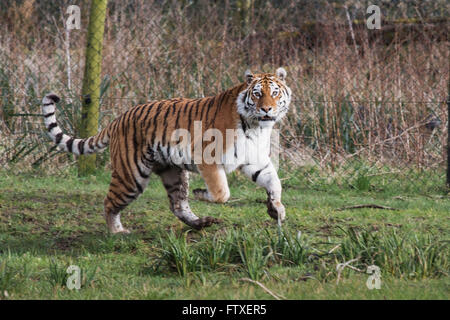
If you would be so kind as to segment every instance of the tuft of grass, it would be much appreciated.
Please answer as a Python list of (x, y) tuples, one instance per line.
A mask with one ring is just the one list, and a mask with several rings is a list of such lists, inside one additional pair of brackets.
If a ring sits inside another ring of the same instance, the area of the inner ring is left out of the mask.
[(0, 259), (0, 298), (8, 298), (12, 289), (16, 285), (17, 271), (10, 267), (8, 264), (7, 260), (3, 260), (2, 262)]
[(418, 279), (448, 276), (449, 264), (448, 260), (449, 246), (449, 241), (439, 239), (435, 235), (429, 234), (422, 234), (410, 231), (408, 232), (400, 232), (396, 230), (384, 231), (370, 231), (363, 229), (358, 231), (356, 228), (349, 228), (343, 231), (345, 237), (337, 254), (342, 261), (348, 261), (352, 259), (358, 258), (359, 264), (364, 266), (375, 265), (381, 268), (382, 273), (401, 278)]
[(99, 269), (100, 269), (98, 265), (94, 265), (90, 267), (80, 268), (81, 273), (80, 276), (81, 284), (81, 288), (93, 287), (94, 286)]
[(280, 264), (285, 265), (302, 265), (308, 263), (309, 258), (313, 255), (314, 248), (311, 247), (307, 238), (302, 235), (301, 231), (297, 231), (297, 233), (289, 231), (281, 227), (276, 238), (266, 229), (266, 234), (269, 239), (271, 251), (273, 252), (275, 261)]
[(237, 247), (236, 241), (236, 232), (226, 232), (224, 236), (215, 235), (207, 245), (201, 246), (197, 249), (202, 261), (209, 271), (220, 271), (234, 268), (236, 263), (239, 263), (240, 259), (239, 251)]
[(264, 243), (260, 241), (253, 235), (246, 233), (242, 233), (238, 246), (242, 264), (242, 268), (248, 275), (251, 279), (255, 280), (259, 280), (265, 272), (267, 272), (266, 268), (271, 257), (274, 252), (268, 252), (269, 246)]
[(202, 266), (200, 256), (196, 252), (191, 246), (187, 244), (187, 237), (186, 239), (187, 232), (183, 233), (182, 237), (177, 237), (174, 232), (171, 232), (166, 239), (160, 237), (159, 239), (161, 246), (161, 255), (160, 259), (165, 262), (165, 265), (175, 270), (180, 276), (184, 277), (193, 272), (200, 271)]
[(62, 287), (66, 286), (69, 275), (67, 272), (67, 266), (63, 265), (56, 260), (52, 258), (49, 262), (47, 278), (47, 280), (50, 284), (52, 288)]

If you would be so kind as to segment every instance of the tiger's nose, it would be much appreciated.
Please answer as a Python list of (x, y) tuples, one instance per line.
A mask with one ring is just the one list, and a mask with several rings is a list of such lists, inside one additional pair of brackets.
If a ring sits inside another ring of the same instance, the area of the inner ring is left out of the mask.
[(268, 114), (271, 110), (272, 112), (272, 107), (268, 106), (264, 107), (261, 108), (261, 109)]

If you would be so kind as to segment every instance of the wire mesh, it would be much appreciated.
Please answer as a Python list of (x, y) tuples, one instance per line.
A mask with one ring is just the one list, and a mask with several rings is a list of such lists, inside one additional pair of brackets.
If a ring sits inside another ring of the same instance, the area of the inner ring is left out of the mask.
[[(382, 29), (370, 30), (366, 25), (368, 1), (347, 1), (345, 6), (339, 1), (300, 1), (234, 0), (222, 1), (190, 0), (170, 1), (108, 0), (104, 38), (96, 40), (103, 43), (102, 61), (94, 61), (102, 66), (100, 92), (100, 128), (104, 126), (133, 105), (151, 100), (175, 97), (201, 97), (216, 94), (242, 81), (244, 72), (249, 67), (255, 71), (273, 72), (280, 65), (288, 70), (288, 83), (294, 95), (289, 114), (279, 126), (281, 134), (281, 161), (287, 185), (311, 185), (334, 184), (362, 190), (377, 190), (400, 187), (428, 192), (445, 191), (445, 174), (447, 163), (448, 114), (446, 104), (449, 76), (449, 4), (444, 1), (427, 2), (419, 1), (385, 1), (382, 5)], [(61, 153), (48, 141), (40, 114), (41, 97), (52, 90), (63, 97), (58, 109), (58, 121), (67, 134), (78, 136), (83, 99), (82, 92), (90, 1), (65, 1), (5, 0), (0, 5), (1, 24), (0, 39), (0, 166), (6, 169), (58, 171), (73, 165), (76, 160), (72, 155)], [(80, 29), (68, 29), (68, 8), (71, 4), (80, 7)], [(99, 162), (107, 163), (107, 154)]]

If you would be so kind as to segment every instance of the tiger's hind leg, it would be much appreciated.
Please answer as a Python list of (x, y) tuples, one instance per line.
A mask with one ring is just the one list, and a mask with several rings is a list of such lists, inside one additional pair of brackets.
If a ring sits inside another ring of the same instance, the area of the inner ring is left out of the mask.
[(189, 183), (188, 178), (189, 180), (188, 172), (175, 167), (172, 167), (163, 169), (159, 172), (155, 171), (161, 178), (164, 186), (166, 189), (170, 202), (170, 210), (182, 221), (193, 228), (198, 230), (219, 222), (219, 220), (210, 216), (199, 218), (190, 209), (188, 201)]
[(124, 228), (120, 219), (120, 211), (139, 196), (143, 191), (148, 183), (150, 171), (149, 169), (148, 176), (146, 173), (146, 178), (141, 178), (138, 180), (128, 181), (124, 178), (121, 178), (117, 172), (113, 172), (111, 181), (108, 193), (104, 201), (104, 215), (109, 231), (113, 234), (121, 233), (126, 234), (130, 233), (129, 229)]

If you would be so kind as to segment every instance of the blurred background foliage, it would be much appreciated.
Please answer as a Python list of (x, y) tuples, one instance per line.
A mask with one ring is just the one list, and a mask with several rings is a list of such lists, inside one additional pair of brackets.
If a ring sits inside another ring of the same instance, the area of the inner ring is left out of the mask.
[[(307, 179), (370, 188), (377, 181), (407, 183), (412, 181), (425, 190), (441, 190), (445, 182), (447, 127), (448, 119), (445, 102), (448, 94), (450, 2), (446, 1), (377, 1), (381, 11), (381, 30), (370, 30), (366, 28), (367, 8), (373, 1), (239, 0), (213, 1), (204, 0), (154, 1), (132, 0), (108, 0), (103, 48), (100, 123), (100, 128), (136, 103), (177, 96), (194, 97), (213, 95), (243, 80), (243, 72), (248, 68), (258, 71), (272, 72), (280, 65), (288, 70), (288, 82), (294, 94), (291, 110), (279, 127), (281, 135), (279, 150), (282, 164), (299, 169)], [(54, 91), (63, 97), (58, 116), (60, 124), (68, 134), (77, 135), (81, 104), (81, 89), (90, 1), (3, 0), (0, 5), (0, 166), (8, 169), (58, 171), (74, 164), (74, 156), (60, 153), (47, 139), (40, 114), (39, 101), (46, 92)], [(81, 29), (68, 32), (64, 27), (68, 5), (79, 5), (81, 9)], [(99, 164), (108, 165), (108, 152), (98, 158)], [(300, 173), (289, 177), (301, 184)]]

